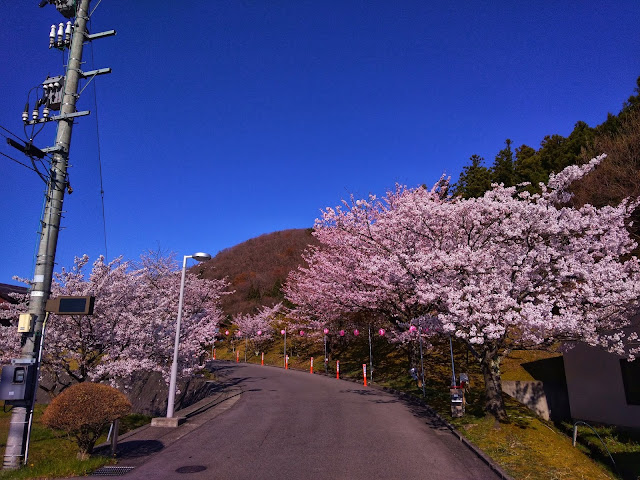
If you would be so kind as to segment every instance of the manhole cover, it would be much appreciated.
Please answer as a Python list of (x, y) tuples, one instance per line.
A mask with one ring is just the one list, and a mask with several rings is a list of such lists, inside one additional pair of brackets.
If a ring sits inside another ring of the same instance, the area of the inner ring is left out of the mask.
[(200, 465), (193, 465), (189, 466), (184, 466), (177, 469), (176, 470), (177, 473), (194, 473), (203, 471), (207, 469), (207, 467)]
[(92, 476), (121, 476), (134, 469), (134, 467), (128, 466), (106, 466), (98, 469), (93, 472)]

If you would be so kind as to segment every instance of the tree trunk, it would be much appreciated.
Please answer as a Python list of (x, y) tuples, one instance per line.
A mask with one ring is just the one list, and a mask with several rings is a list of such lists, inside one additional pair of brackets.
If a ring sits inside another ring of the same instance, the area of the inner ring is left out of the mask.
[(500, 368), (500, 360), (496, 350), (488, 350), (483, 353), (481, 360), (481, 369), (484, 377), (486, 401), (485, 404), (485, 412), (492, 415), (499, 421), (507, 421), (508, 418), (502, 394)]

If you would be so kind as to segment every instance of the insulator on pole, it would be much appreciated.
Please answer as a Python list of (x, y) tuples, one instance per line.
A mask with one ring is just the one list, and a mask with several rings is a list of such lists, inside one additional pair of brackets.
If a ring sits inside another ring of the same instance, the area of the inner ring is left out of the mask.
[(48, 107), (45, 107), (43, 110), (43, 118), (47, 119), (49, 116), (50, 111)]
[(69, 21), (66, 23), (65, 34), (65, 43), (66, 45), (70, 45), (71, 33), (72, 32), (71, 21)]
[(49, 36), (49, 48), (51, 48), (54, 46), (55, 42), (56, 31), (55, 24), (54, 24), (50, 26), (52, 27), (51, 28)]
[(64, 25), (63, 23), (59, 23), (57, 34), (57, 45), (60, 46), (62, 45), (64, 36)]
[(24, 111), (22, 113), (22, 118), (23, 122), (27, 122), (28, 121), (29, 113), (29, 105), (27, 101)]
[(38, 118), (39, 113), (37, 107), (37, 102), (32, 112), (32, 120), (37, 120)]

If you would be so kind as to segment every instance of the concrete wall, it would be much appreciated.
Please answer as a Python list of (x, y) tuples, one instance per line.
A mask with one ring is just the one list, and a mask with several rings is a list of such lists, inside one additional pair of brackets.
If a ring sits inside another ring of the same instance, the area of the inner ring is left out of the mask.
[(502, 381), (502, 387), (503, 391), (525, 405), (538, 415), (546, 420), (563, 420), (570, 417), (566, 385), (559, 383), (536, 381)]
[(565, 370), (572, 418), (577, 419), (636, 428), (640, 428), (640, 405), (627, 405), (620, 366), (620, 357), (597, 348), (583, 344), (579, 344), (564, 354)]

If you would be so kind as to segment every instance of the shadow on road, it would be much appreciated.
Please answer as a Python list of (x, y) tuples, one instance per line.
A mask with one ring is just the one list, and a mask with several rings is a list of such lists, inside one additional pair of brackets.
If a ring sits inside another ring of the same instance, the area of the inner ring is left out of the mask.
[(403, 393), (386, 391), (383, 393), (375, 389), (363, 388), (357, 389), (349, 389), (341, 390), (340, 393), (345, 393), (354, 394), (371, 397), (378, 397), (370, 400), (372, 403), (383, 404), (400, 403), (407, 407), (410, 412), (416, 417), (422, 419), (430, 428), (440, 430), (449, 430), (447, 424), (437, 415), (433, 409), (416, 398), (410, 397)]
[[(157, 440), (133, 440), (131, 441), (125, 441), (118, 444), (117, 451), (117, 456), (119, 460), (143, 457), (160, 451), (164, 448), (164, 444)], [(98, 449), (94, 450), (94, 454), (110, 455), (110, 446), (105, 446)]]

